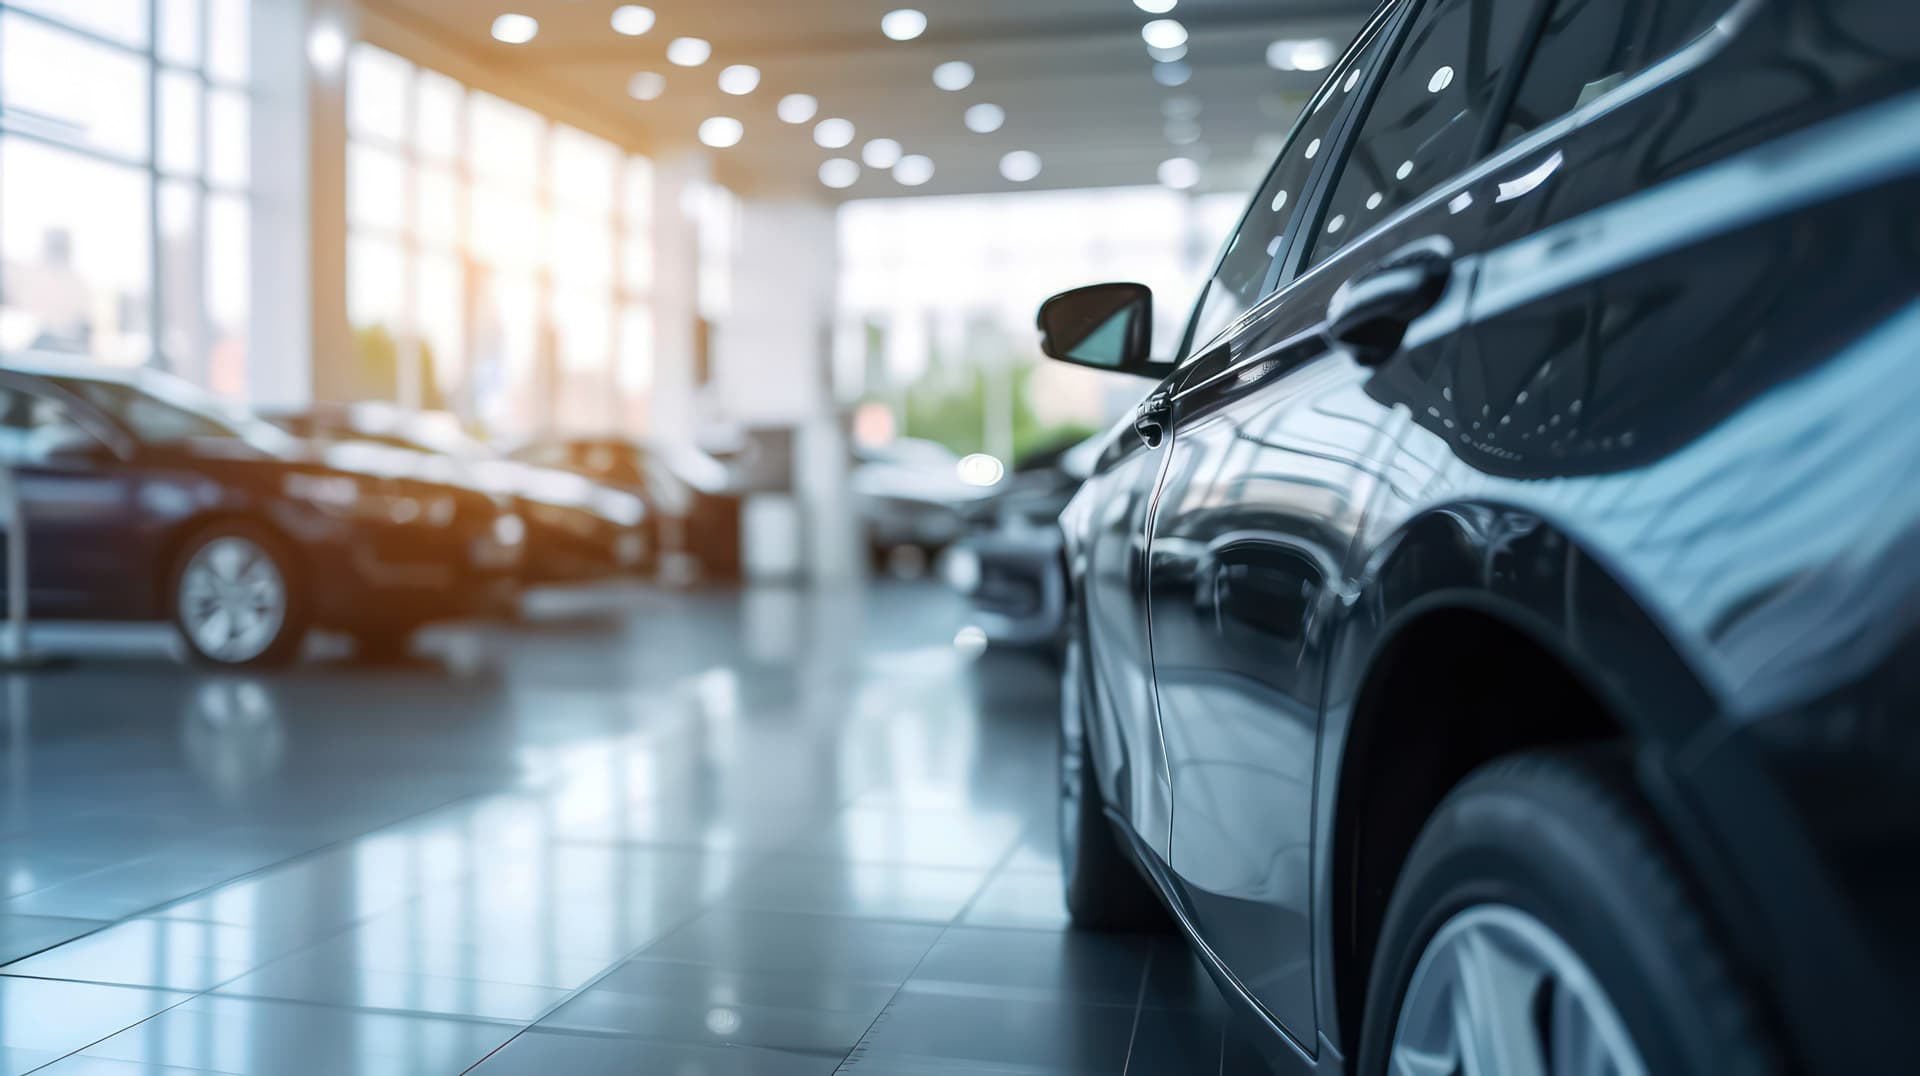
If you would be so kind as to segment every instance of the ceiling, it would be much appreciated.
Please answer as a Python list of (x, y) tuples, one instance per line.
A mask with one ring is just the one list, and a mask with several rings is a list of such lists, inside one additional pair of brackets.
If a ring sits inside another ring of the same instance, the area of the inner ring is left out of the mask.
[[(797, 193), (830, 199), (1155, 183), (1162, 161), (1183, 156), (1200, 162), (1200, 189), (1246, 189), (1322, 74), (1277, 71), (1267, 65), (1267, 45), (1278, 39), (1328, 38), (1344, 48), (1373, 0), (1183, 0), (1166, 16), (1146, 14), (1130, 0), (652, 0), (656, 24), (637, 38), (614, 33), (610, 19), (620, 0), (368, 0), (381, 15), (522, 83), (531, 83), (632, 133), (633, 144), (657, 150), (696, 142), (703, 119), (730, 116), (745, 125), (738, 145), (714, 151), (719, 178), (744, 193)], [(858, 158), (867, 140), (884, 137), (932, 160), (935, 174), (924, 186), (904, 187), (889, 171), (864, 167), (852, 187), (830, 191), (818, 178), (821, 163), (836, 157)], [(1173, 88), (1157, 82), (1141, 27), (1158, 17), (1176, 18), (1187, 28), (1190, 81)], [(891, 41), (879, 28), (885, 12), (915, 2), (928, 16), (925, 34), (909, 42)], [(541, 23), (537, 38), (521, 46), (492, 40), (493, 18), (508, 11), (531, 15)], [(813, 143), (813, 123), (829, 116), (852, 121), (858, 136), (847, 150), (826, 150)], [(695, 68), (673, 66), (665, 58), (668, 42), (685, 35), (712, 42), (712, 59)], [(775, 117), (775, 104), (787, 93), (809, 93), (821, 103), (815, 121), (792, 126)], [(718, 90), (718, 71), (736, 63), (760, 68), (761, 84), (748, 96), (730, 96)], [(1000, 175), (1002, 156), (1017, 149), (1038, 153), (1043, 168), (1034, 180), (1018, 185)], [(985, 101), (1005, 108), (1005, 126), (990, 134), (973, 134), (962, 121), (967, 107)], [(950, 93), (933, 85), (933, 68), (948, 60), (966, 61), (976, 70), (972, 86)], [(633, 100), (626, 89), (639, 70), (665, 75), (666, 91), (654, 101)], [(1185, 115), (1198, 130), (1180, 130)]]

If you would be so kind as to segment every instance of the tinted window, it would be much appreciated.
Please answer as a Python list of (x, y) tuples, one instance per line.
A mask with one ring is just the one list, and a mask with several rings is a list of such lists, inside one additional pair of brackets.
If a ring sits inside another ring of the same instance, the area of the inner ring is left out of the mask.
[(1725, 8), (1724, 0), (1557, 0), (1507, 115), (1499, 144), (1503, 145), (1606, 92), (1703, 32)]
[(1418, 14), (1372, 104), (1321, 219), (1309, 264), (1326, 259), (1355, 237), (1472, 163), (1475, 147), (1501, 81), (1525, 35), (1535, 0), (1430, 0)]
[(1369, 42), (1336, 71), (1295, 128), (1295, 132), (1229, 243), (1202, 297), (1189, 332), (1188, 347), (1204, 346), (1263, 296), (1276, 257), (1285, 245), (1286, 230), (1344, 102), (1357, 89), (1382, 37), (1376, 32)]
[(99, 445), (98, 439), (74, 421), (62, 402), (17, 389), (0, 387), (0, 461), (10, 465), (27, 465), (45, 463), (54, 452), (62, 450), (82, 450)]

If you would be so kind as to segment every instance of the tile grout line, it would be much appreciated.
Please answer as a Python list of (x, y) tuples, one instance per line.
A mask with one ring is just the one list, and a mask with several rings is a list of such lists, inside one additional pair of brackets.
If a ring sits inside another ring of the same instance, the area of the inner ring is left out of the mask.
[[(502, 1042), (470, 1065), (460, 1071), (460, 1076), (471, 1073), (542, 1022), (599, 984), (663, 939), (691, 924), (706, 914), (722, 909), (726, 894), (722, 893), (693, 908), (686, 916), (664, 927), (646, 942), (611, 960), (607, 966), (544, 1010)], [(509, 1026), (520, 1021), (510, 1021), (501, 1026)], [(761, 853), (760, 858), (765, 859), (765, 853)]]
[(1122, 1076), (1129, 1072), (1144, 1009), (1144, 1000), (1150, 980), (1150, 975), (1160, 946), (1150, 943), (1144, 963), (1134, 1009), (1132, 1025), (1130, 1029), (1127, 1052), (1122, 1067)]
[(868, 1026), (862, 1033), (834, 1071), (834, 1076), (846, 1071), (849, 1064), (857, 1063), (856, 1055), (917, 973), (927, 958), (953, 928), (960, 925), (979, 897), (1018, 852), (1020, 845), (1017, 835), (1010, 847), (998, 859), (982, 880), (981, 885), (956, 914), (940, 931)]

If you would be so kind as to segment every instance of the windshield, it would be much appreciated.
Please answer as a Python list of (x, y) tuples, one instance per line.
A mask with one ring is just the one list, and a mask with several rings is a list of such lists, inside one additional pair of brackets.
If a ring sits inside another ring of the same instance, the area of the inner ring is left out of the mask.
[(228, 402), (185, 383), (162, 377), (143, 378), (138, 386), (124, 382), (61, 378), (56, 383), (112, 416), (145, 445), (168, 446), (212, 439), (240, 441), (263, 453), (279, 457), (291, 457), (297, 444), (289, 435)]

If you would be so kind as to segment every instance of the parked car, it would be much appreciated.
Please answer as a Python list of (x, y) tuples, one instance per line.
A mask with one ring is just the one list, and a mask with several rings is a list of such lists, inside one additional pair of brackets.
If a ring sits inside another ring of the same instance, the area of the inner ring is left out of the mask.
[(983, 632), (990, 646), (1047, 651), (1056, 650), (1064, 617), (1066, 591), (1059, 516), (1092, 469), (1103, 439), (1089, 438), (1050, 448), (1021, 459), (1002, 485), (963, 515), (967, 531), (948, 554), (943, 567), (948, 580), (970, 601), (970, 621)]
[(386, 453), (313, 452), (280, 431), (167, 375), (10, 359), (0, 371), (0, 463), (11, 469), (25, 522), (29, 614), (62, 620), (169, 620), (194, 658), (219, 665), (267, 665), (291, 660), (311, 626), (351, 632), (366, 649), (387, 653), (402, 649), (412, 632), (431, 620), (504, 611), (512, 600), (526, 529), (509, 502), (474, 488), (424, 475)]
[(741, 493), (730, 466), (694, 447), (661, 445), (624, 437), (603, 435), (538, 439), (516, 448), (509, 457), (526, 464), (566, 471), (641, 498), (648, 507), (652, 545), (662, 556), (683, 555), (693, 559), (695, 574), (709, 578), (737, 578), (741, 569), (740, 548)]
[(578, 581), (637, 572), (648, 564), (650, 552), (645, 503), (638, 497), (560, 470), (508, 460), (464, 430), (456, 416), (437, 412), (417, 412), (389, 403), (374, 401), (349, 404), (321, 404), (304, 411), (269, 416), (279, 425), (298, 436), (326, 444), (372, 443), (436, 458), (443, 473), (511, 499), (528, 525), (523, 580), (534, 583)]
[(1912, 1068), (1908, 1029), (1920, 983), (1920, 447), (1920, 17), (1905, 0), (1395, 1), (1383, 4), (1307, 106), (1198, 300), (1172, 363), (1151, 361), (1152, 296), (1140, 285), (1104, 285), (1056, 296), (1040, 315), (1050, 355), (1155, 381), (1061, 519), (1070, 571), (1062, 717), (1062, 843), (1067, 902), (1078, 923), (1118, 927), (1172, 918), (1286, 1071), (1699, 1074), (1896, 1072)]
[(886, 565), (900, 552), (931, 560), (965, 532), (965, 511), (991, 494), (991, 487), (969, 483), (959, 474), (960, 456), (937, 442), (914, 438), (898, 438), (884, 444), (856, 446), (850, 483), (876, 565)]

